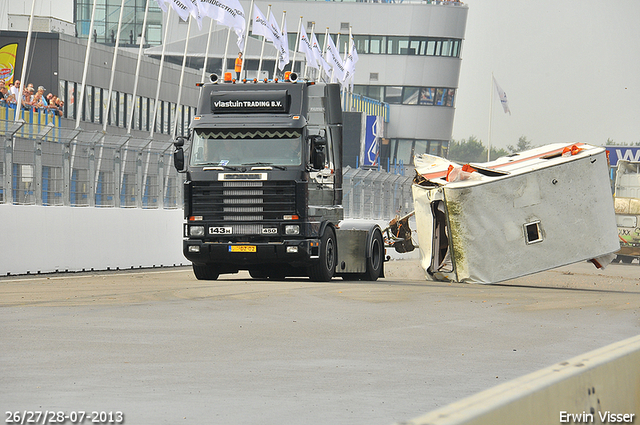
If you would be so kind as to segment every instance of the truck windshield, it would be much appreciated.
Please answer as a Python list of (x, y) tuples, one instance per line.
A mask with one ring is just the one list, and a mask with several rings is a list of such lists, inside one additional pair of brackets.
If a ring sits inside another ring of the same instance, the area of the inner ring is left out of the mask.
[(230, 130), (196, 129), (194, 133), (190, 165), (195, 166), (203, 166), (207, 165), (220, 166), (239, 166), (245, 164), (258, 164), (280, 166), (290, 166), (301, 165), (302, 137), (301, 131), (296, 129), (248, 129)]

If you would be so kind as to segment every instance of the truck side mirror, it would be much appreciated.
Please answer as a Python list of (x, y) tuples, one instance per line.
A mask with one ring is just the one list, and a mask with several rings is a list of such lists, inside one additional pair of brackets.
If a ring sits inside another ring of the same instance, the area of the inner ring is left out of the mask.
[(174, 143), (176, 149), (174, 153), (174, 165), (178, 172), (184, 171), (185, 164), (184, 151), (182, 147), (184, 146), (185, 140), (183, 137), (178, 137)]
[(320, 135), (309, 136), (311, 143), (311, 160), (313, 168), (319, 170), (323, 169), (326, 161), (326, 146), (327, 142), (326, 138)]

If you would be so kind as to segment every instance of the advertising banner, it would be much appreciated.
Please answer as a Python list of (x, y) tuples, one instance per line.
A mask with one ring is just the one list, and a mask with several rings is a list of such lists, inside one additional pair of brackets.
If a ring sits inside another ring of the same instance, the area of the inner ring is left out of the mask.
[(4, 81), (7, 84), (14, 82), (15, 71), (15, 67), (17, 50), (17, 43), (11, 43), (13, 44), (8, 44), (0, 48), (0, 80)]

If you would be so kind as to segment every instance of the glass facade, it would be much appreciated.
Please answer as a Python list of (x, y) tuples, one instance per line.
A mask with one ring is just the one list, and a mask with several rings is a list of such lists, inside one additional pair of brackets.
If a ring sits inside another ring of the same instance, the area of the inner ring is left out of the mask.
[(391, 104), (413, 105), (426, 106), (436, 106), (453, 107), (456, 93), (456, 89), (452, 88), (434, 87), (399, 86), (359, 85), (354, 85), (354, 93)]
[[(81, 120), (84, 121), (103, 124), (103, 120), (107, 119), (110, 125), (127, 128), (133, 112), (132, 128), (144, 131), (150, 131), (153, 121), (154, 99), (138, 96), (135, 103), (135, 109), (132, 109), (132, 94), (112, 91), (112, 101), (109, 107), (110, 113), (107, 118), (105, 113), (107, 104), (108, 89), (92, 86), (86, 86)], [(155, 122), (155, 133), (170, 134), (176, 119), (176, 104), (171, 102), (159, 100)], [(75, 94), (80, 90), (80, 83), (68, 81), (61, 81), (61, 98), (64, 102), (63, 117), (71, 119), (75, 119), (77, 113), (77, 105), (75, 101)], [(195, 107), (181, 105), (180, 112), (177, 122), (177, 135), (186, 135), (192, 118), (195, 114)]]
[[(95, 42), (114, 45), (120, 14), (121, 0), (97, 0), (93, 36)], [(137, 45), (143, 30), (143, 23), (146, 0), (125, 0), (120, 38), (120, 45)], [(149, 7), (145, 40), (145, 45), (159, 45), (162, 41), (162, 35), (163, 13), (155, 1), (149, 1)], [(76, 33), (79, 38), (87, 38), (89, 34), (93, 4), (93, 0), (75, 0), (76, 24)]]

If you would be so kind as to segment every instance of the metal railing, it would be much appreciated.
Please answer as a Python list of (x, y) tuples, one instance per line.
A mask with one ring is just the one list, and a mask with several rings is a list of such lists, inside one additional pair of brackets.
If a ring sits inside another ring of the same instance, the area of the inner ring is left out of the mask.
[(136, 138), (129, 135), (111, 135), (98, 131), (73, 130), (59, 127), (59, 121), (42, 119), (48, 113), (28, 112), (23, 121), (0, 120), (0, 202), (26, 205), (157, 208), (182, 208), (182, 178), (172, 165), (172, 141), (144, 138)]
[[(25, 121), (0, 120), (0, 203), (24, 205), (141, 208), (182, 208), (183, 175), (177, 173), (172, 163), (172, 144), (169, 139), (161, 140), (145, 138), (135, 138), (128, 134), (112, 135), (97, 131), (61, 128), (59, 122), (27, 114)], [(386, 171), (380, 168), (344, 168), (343, 173), (343, 204), (346, 218), (381, 219), (388, 220), (397, 215), (403, 215), (413, 210), (411, 191), (412, 176), (404, 176), (404, 167), (395, 166)]]
[(343, 170), (343, 204), (345, 218), (354, 218), (384, 220), (390, 220), (397, 215), (401, 216), (413, 211), (413, 202), (411, 190), (412, 176), (408, 176), (382, 171), (377, 168), (367, 169), (363, 168), (353, 169), (348, 166)]

